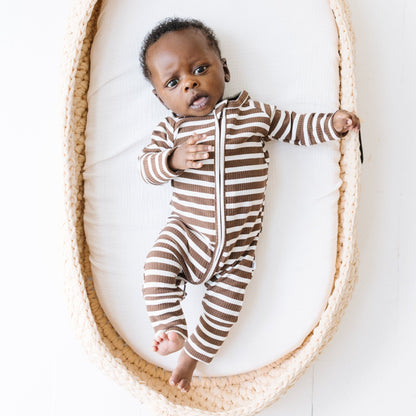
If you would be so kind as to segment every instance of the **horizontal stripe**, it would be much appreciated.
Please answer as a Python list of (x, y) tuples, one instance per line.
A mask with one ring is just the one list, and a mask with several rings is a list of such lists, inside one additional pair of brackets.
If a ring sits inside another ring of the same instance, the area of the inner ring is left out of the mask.
[[(268, 168), (267, 164), (262, 163), (264, 164), (259, 164), (245, 167), (244, 172), (253, 171), (257, 171), (257, 170), (261, 171)], [(235, 167), (226, 167), (225, 169), (225, 173), (232, 173), (236, 172), (241, 174), (241, 167), (237, 166)]]
[(238, 316), (238, 312), (225, 308), (208, 300), (205, 298), (204, 297), (203, 302), (215, 310), (223, 313), (226, 315)]
[(184, 319), (178, 319), (178, 317), (176, 316), (172, 316), (165, 319), (162, 319), (154, 323), (155, 324), (153, 325), (158, 327), (163, 326), (168, 327), (168, 324), (172, 324), (172, 322), (179, 321), (179, 322)]
[(194, 202), (184, 201), (178, 198), (178, 194), (174, 194), (172, 197), (171, 201), (175, 202), (181, 205), (183, 205), (189, 208), (192, 208), (200, 210), (211, 211), (215, 211), (215, 207), (212, 205), (208, 205)]
[(175, 298), (168, 298), (164, 300), (159, 298), (157, 299), (146, 299), (146, 305), (149, 306), (154, 306), (171, 303), (177, 303), (179, 299)]
[(243, 183), (248, 184), (246, 183), (263, 182), (266, 180), (267, 180), (267, 175), (263, 175), (265, 176), (255, 177), (246, 177), (239, 179), (232, 179), (234, 180), (226, 179), (225, 181), (225, 185), (234, 185)]
[(169, 308), (165, 308), (160, 310), (154, 311), (150, 311), (148, 307), (148, 311), (147, 311), (149, 316), (152, 317), (166, 314), (181, 310), (181, 306), (179, 305)]
[(237, 155), (229, 156), (225, 156), (225, 161), (240, 160), (249, 159), (253, 159), (257, 158), (263, 160), (264, 156), (264, 153), (251, 153), (247, 154)]
[(232, 150), (241, 149), (242, 147), (247, 148), (252, 148), (256, 149), (264, 147), (263, 146), (262, 142), (257, 141), (259, 140), (255, 140), (253, 141), (244, 141), (244, 143), (239, 142), (235, 143), (229, 142), (226, 143), (226, 150)]

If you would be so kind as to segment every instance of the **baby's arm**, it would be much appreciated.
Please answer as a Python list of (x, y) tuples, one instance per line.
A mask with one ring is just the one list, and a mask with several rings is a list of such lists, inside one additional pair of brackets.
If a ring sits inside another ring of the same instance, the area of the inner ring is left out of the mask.
[(151, 184), (162, 184), (180, 175), (185, 169), (202, 167), (202, 160), (209, 158), (208, 152), (213, 150), (213, 146), (207, 145), (197, 144), (198, 141), (206, 138), (206, 135), (199, 135), (194, 133), (192, 138), (188, 139), (187, 142), (178, 146), (174, 146), (173, 131), (169, 123), (166, 120), (159, 124), (153, 133), (151, 143), (143, 149), (139, 158), (139, 162), (141, 175), (144, 181)]
[(173, 132), (172, 127), (167, 119), (158, 125), (156, 129), (153, 131), (151, 143), (143, 149), (139, 157), (139, 166), (142, 179), (147, 183), (158, 185), (165, 183), (183, 172), (179, 170), (175, 171), (170, 168), (168, 161), (171, 155), (175, 150), (173, 139)]
[(298, 114), (294, 112), (281, 111), (273, 107), (266, 107), (267, 112), (270, 112), (270, 127), (268, 136), (269, 138), (297, 145), (308, 146), (329, 141), (336, 140), (346, 135), (348, 131), (359, 129), (360, 125), (358, 117), (354, 114), (343, 110), (339, 110), (334, 113), (320, 113)]

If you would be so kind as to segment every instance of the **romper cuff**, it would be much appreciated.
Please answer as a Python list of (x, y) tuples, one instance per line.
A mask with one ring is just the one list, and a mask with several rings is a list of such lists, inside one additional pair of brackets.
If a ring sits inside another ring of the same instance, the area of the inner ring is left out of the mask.
[(180, 175), (185, 171), (183, 170), (172, 170), (169, 165), (168, 161), (170, 157), (173, 153), (178, 147), (179, 146), (176, 146), (163, 152), (162, 153), (162, 165), (164, 170), (169, 174), (170, 178), (171, 179)]
[(139, 163), (141, 175), (144, 181), (151, 184), (158, 185), (163, 184), (178, 176), (182, 174), (183, 170), (173, 170), (169, 167), (168, 160), (169, 156), (174, 152), (175, 148), (171, 148), (155, 153), (150, 152), (148, 153), (143, 153), (139, 158)]

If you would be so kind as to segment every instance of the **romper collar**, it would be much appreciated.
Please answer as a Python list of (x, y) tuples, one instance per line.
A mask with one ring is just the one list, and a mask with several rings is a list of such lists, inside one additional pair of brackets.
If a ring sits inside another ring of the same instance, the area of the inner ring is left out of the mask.
[(214, 108), (213, 112), (217, 113), (223, 110), (225, 107), (230, 108), (237, 108), (241, 106), (249, 97), (248, 92), (244, 90), (243, 90), (235, 96), (228, 98), (224, 99), (218, 103), (217, 104)]

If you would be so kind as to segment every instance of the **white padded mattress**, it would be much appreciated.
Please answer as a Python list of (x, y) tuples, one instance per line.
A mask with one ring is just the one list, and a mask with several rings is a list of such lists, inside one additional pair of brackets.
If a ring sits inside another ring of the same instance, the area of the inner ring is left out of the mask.
[[(92, 49), (85, 165), (85, 224), (95, 287), (103, 308), (116, 330), (135, 351), (147, 360), (168, 369), (174, 368), (177, 356), (161, 357), (151, 351), (153, 334), (141, 295), (144, 259), (169, 215), (170, 185), (154, 186), (144, 183), (139, 176), (137, 157), (142, 147), (148, 143), (152, 130), (167, 113), (152, 93), (150, 84), (141, 76), (138, 57), (142, 39), (156, 22), (168, 16), (194, 17), (202, 20), (215, 31), (231, 72), (231, 83), (227, 85), (226, 97), (246, 88), (252, 98), (299, 112), (319, 112), (336, 111), (338, 104), (338, 52), (336, 27), (327, 0), (222, 1), (198, 2), (187, 0), (170, 1), (104, 0)], [(210, 366), (199, 364), (197, 374), (213, 376), (242, 373), (268, 364), (298, 347), (318, 322), (332, 287), (336, 254), (339, 177), (339, 143), (329, 143), (303, 148), (283, 143), (272, 142), (267, 145), (271, 159), (263, 230), (257, 251), (254, 278), (249, 286), (240, 319)], [(183, 305), (190, 329), (197, 323), (201, 309), (202, 287), (188, 286), (188, 295)]]

